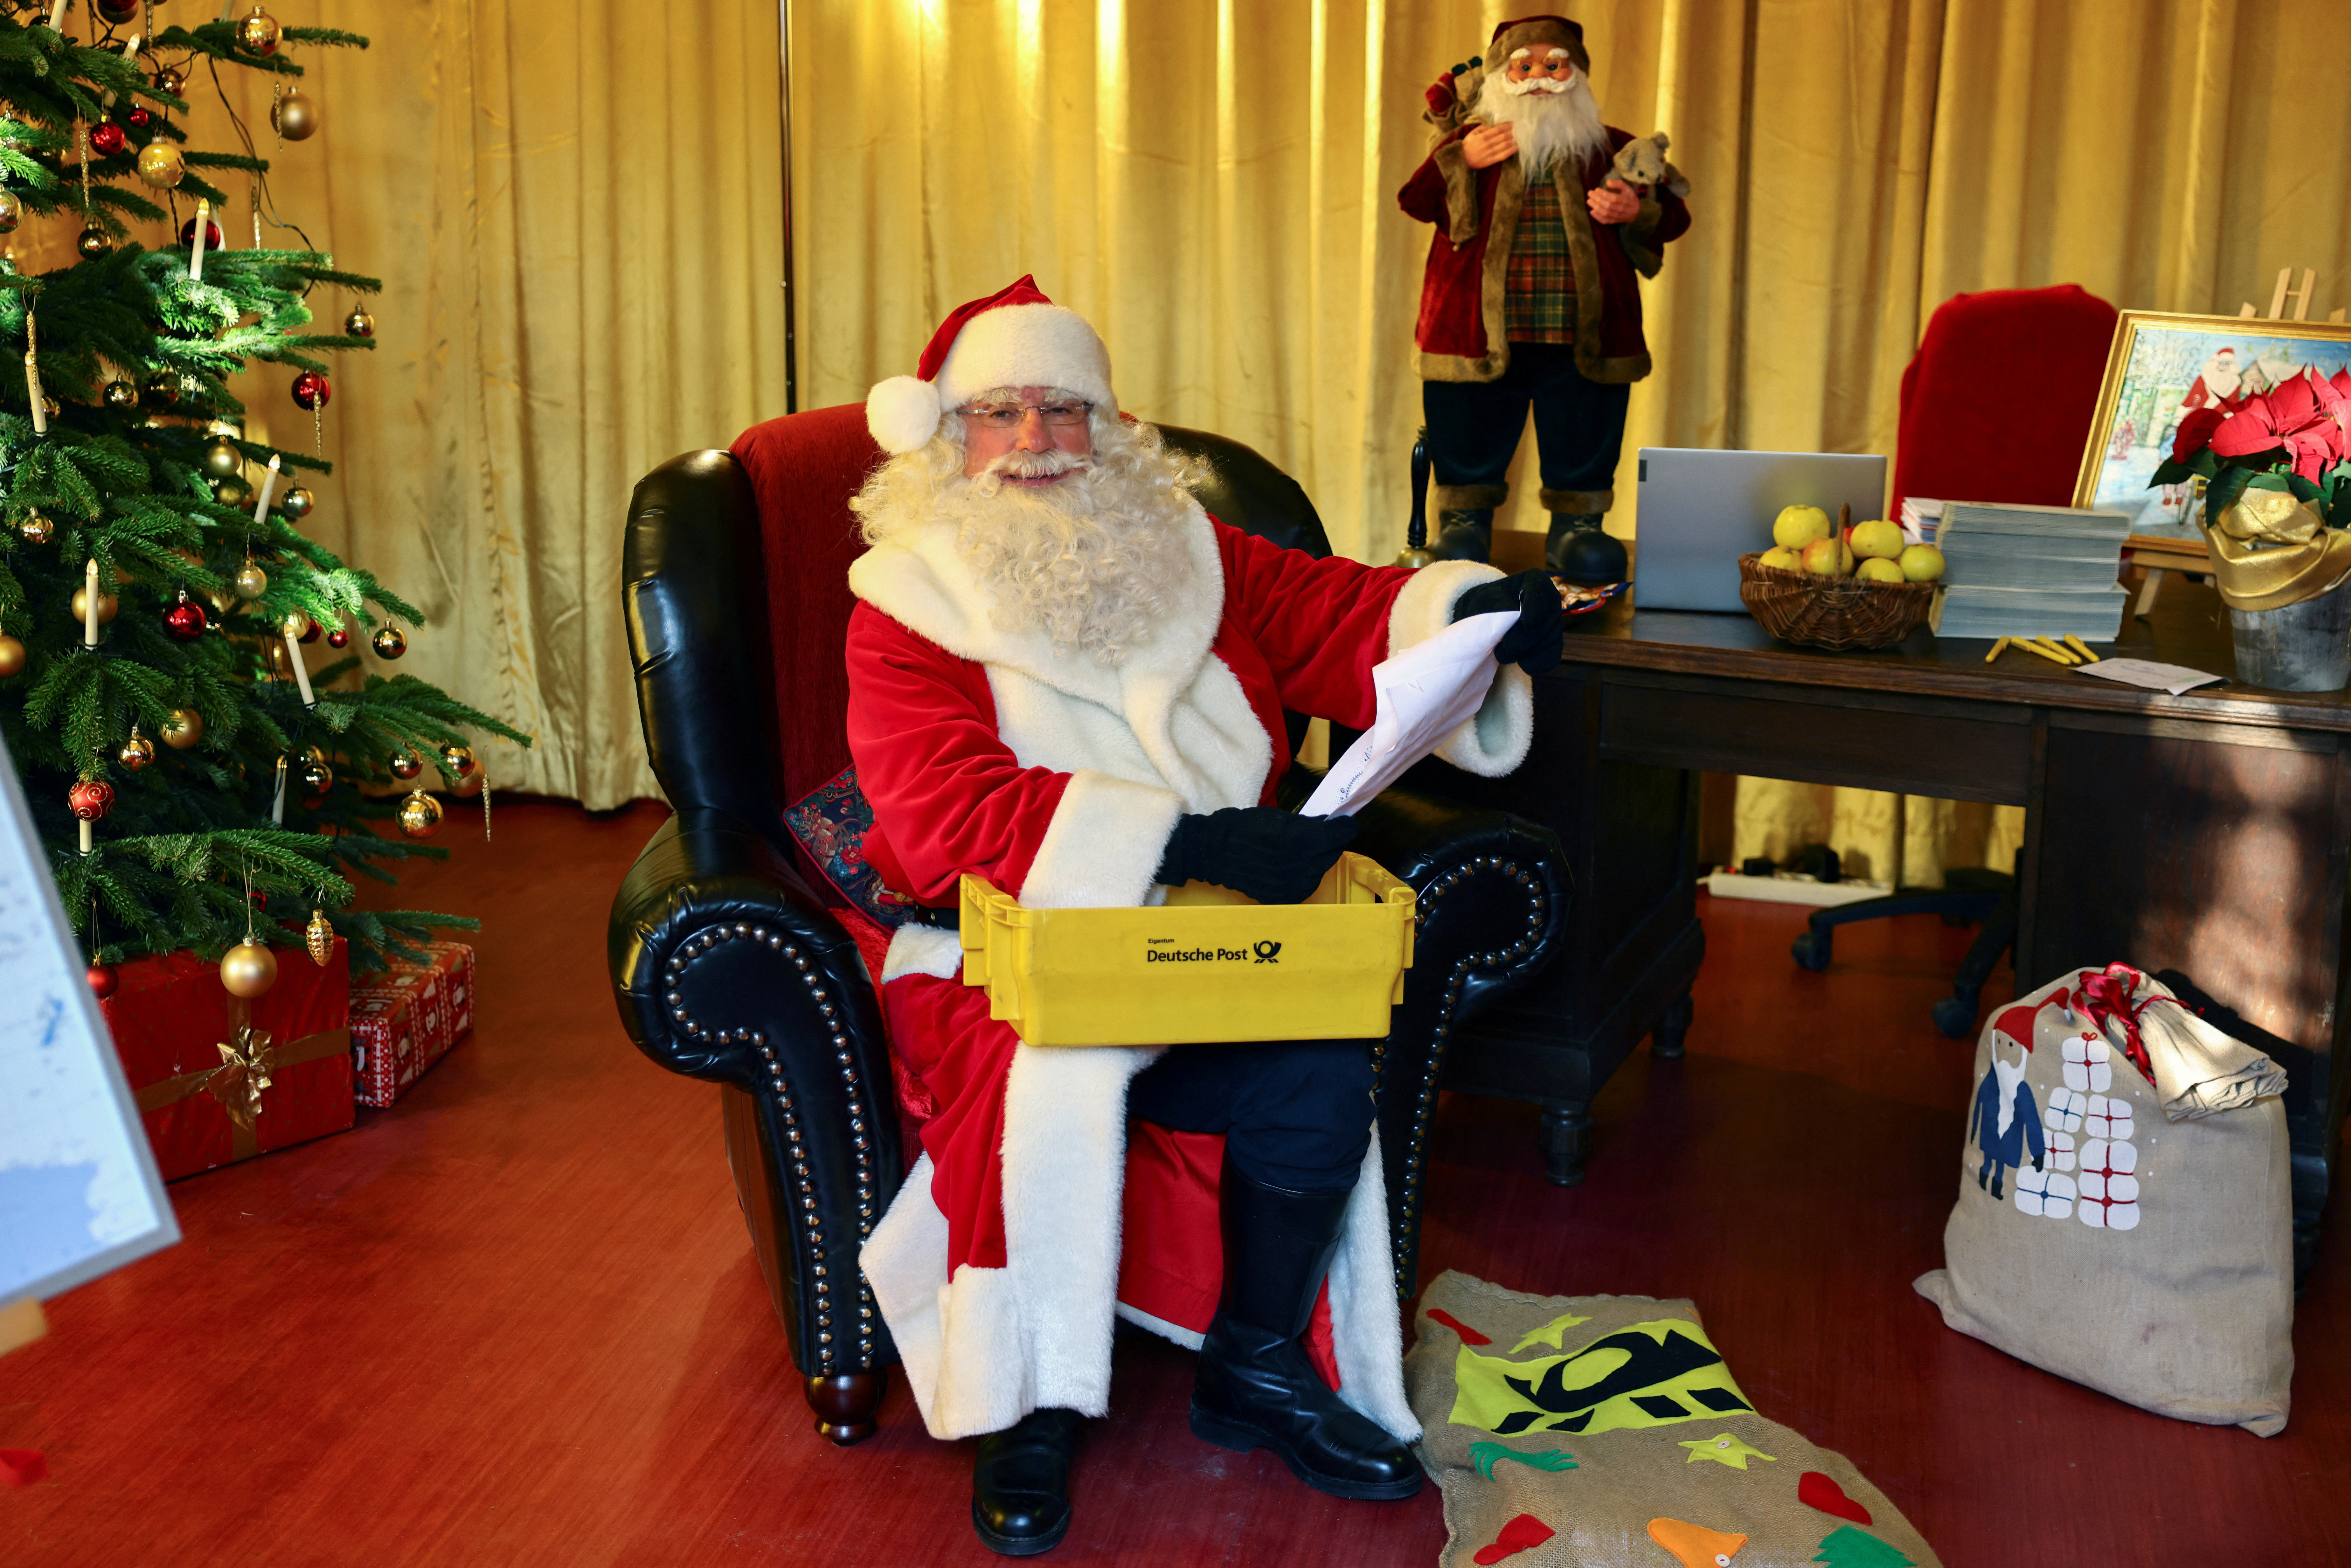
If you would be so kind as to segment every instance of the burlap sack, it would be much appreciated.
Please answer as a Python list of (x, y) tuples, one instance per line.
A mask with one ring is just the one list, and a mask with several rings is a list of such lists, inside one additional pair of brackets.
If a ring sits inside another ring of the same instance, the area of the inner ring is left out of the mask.
[(1951, 1326), (2052, 1372), (2158, 1413), (2273, 1436), (2286, 1425), (2292, 1364), (2291, 1200), (2283, 1071), (2267, 1057), (2210, 1027), (2155, 981), (2121, 964), (2069, 975), (1995, 1015), (1980, 1036), (1959, 1195), (1946, 1228), (1946, 1266), (1915, 1281)]
[(1823, 1563), (1836, 1568), (1928, 1568), (1938, 1561), (1906, 1519), (1848, 1461), (1754, 1412), (1687, 1301), (1630, 1296), (1533, 1297), (1448, 1270), (1426, 1289), (1416, 1316), (1417, 1338), (1405, 1363), (1407, 1396), (1425, 1429), (1420, 1456), (1441, 1487), (1448, 1534), (1441, 1568), (1789, 1568)]

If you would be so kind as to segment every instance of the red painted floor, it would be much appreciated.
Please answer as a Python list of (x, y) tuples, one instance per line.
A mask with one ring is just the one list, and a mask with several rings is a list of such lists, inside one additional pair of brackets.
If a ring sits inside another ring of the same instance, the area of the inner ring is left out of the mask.
[[(604, 979), (603, 922), (611, 890), (663, 812), (650, 806), (599, 818), (558, 804), (501, 806), (495, 845), (451, 830), (452, 863), (413, 875), (402, 900), (481, 915), (479, 1029), (399, 1105), (338, 1136), (173, 1186), (184, 1243), (50, 1304), (51, 1337), (0, 1362), (0, 1446), (45, 1449), (52, 1479), (0, 1494), (0, 1564), (909, 1564), (990, 1563), (967, 1524), (968, 1447), (931, 1442), (900, 1388), (874, 1440), (841, 1451), (815, 1437), (747, 1247), (720, 1151), (715, 1090), (654, 1070), (622, 1037)], [(1955, 1190), (1970, 1049), (1937, 1036), (1925, 1018), (1968, 937), (1926, 918), (1849, 931), (1828, 974), (1804, 975), (1786, 956), (1802, 912), (1719, 901), (1706, 908), (1710, 952), (1685, 1061), (1633, 1061), (1600, 1100), (1590, 1181), (1571, 1191), (1541, 1181), (1531, 1109), (1454, 1096), (1440, 1113), (1425, 1259), (1529, 1291), (1690, 1295), (1760, 1408), (1855, 1459), (1957, 1567), (2325, 1563), (2351, 1559), (2351, 1530), (2334, 1507), (2351, 1479), (2339, 1319), (2345, 1248), (2330, 1237), (2300, 1312), (2294, 1424), (2277, 1439), (2172, 1423), (2057, 1380), (1947, 1330), (1908, 1281), (1939, 1261), (1940, 1224)], [(1114, 1418), (1097, 1427), (1077, 1481), (1077, 1524), (1050, 1563), (1429, 1564), (1444, 1541), (1436, 1491), (1405, 1504), (1347, 1504), (1301, 1490), (1270, 1458), (1207, 1448), (1185, 1429), (1190, 1356), (1145, 1337), (1121, 1341)]]

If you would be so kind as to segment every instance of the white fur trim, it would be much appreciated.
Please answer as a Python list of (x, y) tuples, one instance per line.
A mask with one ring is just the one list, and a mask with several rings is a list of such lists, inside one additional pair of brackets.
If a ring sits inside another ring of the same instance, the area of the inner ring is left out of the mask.
[[(1437, 748), (1436, 755), (1470, 773), (1484, 777), (1499, 777), (1512, 772), (1528, 756), (1531, 741), (1531, 678), (1515, 663), (1502, 667), (1479, 712)], [(1393, 604), (1389, 622), (1389, 652), (1391, 655), (1428, 638), (1451, 623), (1454, 606), (1464, 593), (1478, 584), (1499, 580), (1503, 574), (1492, 567), (1473, 562), (1446, 560), (1421, 569), (1409, 579)]]
[(959, 979), (962, 963), (959, 933), (911, 923), (897, 927), (889, 942), (880, 983), (884, 985), (909, 975), (924, 975), (944, 979)]
[(1108, 413), (1117, 413), (1106, 346), (1090, 325), (1075, 312), (1059, 305), (1029, 304), (1000, 307), (982, 312), (964, 323), (936, 377), (940, 409), (955, 408), (974, 395), (1001, 387), (1044, 386), (1077, 392)]
[(1340, 1396), (1351, 1406), (1406, 1444), (1419, 1439), (1423, 1430), (1412, 1412), (1403, 1386), (1400, 1309), (1395, 1296), (1377, 1124), (1346, 1211), (1341, 1244), (1328, 1273), (1335, 1355), (1341, 1377)]
[(1205, 1336), (1201, 1332), (1186, 1329), (1121, 1301), (1116, 1307), (1117, 1316), (1186, 1348), (1196, 1351), (1204, 1344)]
[(927, 1153), (919, 1157), (886, 1213), (867, 1238), (860, 1251), (860, 1266), (896, 1343), (909, 1384), (928, 1427), (935, 1406), (943, 1349), (941, 1288), (946, 1277), (949, 1224), (931, 1196), (934, 1164)]
[(872, 388), (865, 403), (870, 434), (885, 451), (901, 455), (919, 450), (935, 435), (944, 410), (939, 391), (935, 384), (903, 375), (887, 378)]
[(1134, 907), (1144, 904), (1185, 800), (1168, 789), (1125, 781), (1087, 768), (1071, 776), (1018, 895), (1021, 904), (1037, 908)]

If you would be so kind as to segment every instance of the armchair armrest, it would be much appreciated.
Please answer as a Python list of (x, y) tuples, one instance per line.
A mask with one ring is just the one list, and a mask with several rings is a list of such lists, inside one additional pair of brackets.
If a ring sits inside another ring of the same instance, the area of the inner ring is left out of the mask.
[(665, 1069), (743, 1090), (756, 1109), (765, 1185), (778, 1212), (775, 1258), (763, 1257), (797, 1367), (813, 1382), (870, 1373), (897, 1358), (859, 1268), (858, 1248), (893, 1199), (904, 1172), (892, 1077), (873, 985), (854, 944), (776, 848), (742, 820), (712, 809), (681, 810), (649, 841), (617, 893), (608, 933), (608, 956), (623, 1025), (637, 1048)]
[[(1416, 956), (1386, 1039), (1374, 1047), (1377, 1111), (1398, 1294), (1406, 1299), (1415, 1292), (1427, 1135), (1443, 1075), (1447, 1045), (1456, 1025), (1524, 984), (1556, 955), (1565, 942), (1569, 870), (1562, 845), (1552, 831), (1505, 812), (1463, 806), (1393, 787), (1364, 805), (1354, 848), (1415, 888), (1419, 899)], [(1294, 806), (1311, 793), (1319, 775), (1293, 767), (1280, 787), (1284, 802)]]

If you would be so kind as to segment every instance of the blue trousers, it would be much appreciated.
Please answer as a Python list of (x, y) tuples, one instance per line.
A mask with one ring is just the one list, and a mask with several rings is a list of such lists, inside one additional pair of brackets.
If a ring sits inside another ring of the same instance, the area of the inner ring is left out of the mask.
[[(1588, 381), (1575, 366), (1573, 344), (1511, 342), (1505, 372), (1490, 383), (1424, 381), (1424, 411), (1435, 481), (1441, 489), (1471, 493), (1439, 501), (1447, 509), (1489, 509), (1499, 504), (1510, 464), (1532, 408), (1542, 488), (1547, 492), (1588, 495), (1610, 490), (1620, 456), (1630, 387)], [(1565, 513), (1604, 510), (1578, 504), (1546, 507)]]
[(1170, 1048), (1131, 1082), (1127, 1114), (1175, 1131), (1223, 1134), (1230, 1163), (1253, 1182), (1292, 1190), (1324, 1193), (1352, 1190), (1371, 1140), (1373, 1077), (1367, 1040), (1351, 1040), (1182, 1045)]

